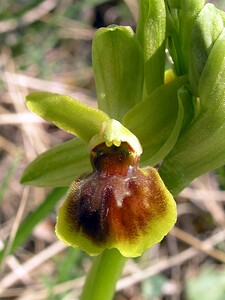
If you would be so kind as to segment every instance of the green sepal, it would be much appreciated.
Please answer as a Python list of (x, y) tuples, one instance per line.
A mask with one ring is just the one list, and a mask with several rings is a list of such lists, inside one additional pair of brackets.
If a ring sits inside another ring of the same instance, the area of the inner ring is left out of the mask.
[(27, 166), (21, 178), (21, 183), (24, 184), (43, 187), (56, 187), (69, 186), (73, 180), (74, 180), (78, 177), (83, 173), (90, 172), (91, 166), (89, 159), (88, 151), (87, 150), (88, 146), (80, 141), (79, 139), (73, 139), (56, 146), (40, 155), (32, 162)]
[(122, 123), (138, 137), (143, 148), (143, 153), (141, 157), (142, 166), (148, 164), (153, 166), (160, 162), (161, 159), (168, 154), (176, 142), (179, 133), (182, 125), (183, 113), (182, 102), (178, 100), (177, 94), (180, 87), (184, 85), (187, 81), (187, 76), (183, 76), (175, 79), (175, 80), (158, 88), (150, 95), (145, 98), (141, 103), (137, 105), (126, 114)]
[(142, 0), (140, 2), (139, 15), (137, 27), (137, 37), (143, 49), (144, 57), (144, 64), (145, 90), (146, 94), (150, 94), (153, 90), (163, 84), (164, 77), (165, 63), (165, 50), (166, 28), (166, 12), (164, 0)]
[(90, 107), (79, 102), (68, 96), (56, 94), (45, 92), (33, 92), (26, 97), (26, 103), (29, 109), (41, 117), (45, 120), (53, 123), (60, 128), (71, 133), (80, 137), (84, 142), (88, 143), (93, 136), (99, 131), (101, 126), (103, 122), (109, 118), (105, 113), (97, 109)]
[(211, 50), (214, 44), (218, 37), (221, 33), (224, 27), (224, 20), (223, 16), (219, 10), (212, 4), (206, 4), (199, 14), (195, 22), (191, 33), (190, 46), (190, 64), (189, 73), (190, 81), (194, 95), (199, 96), (198, 86), (201, 75)]
[(225, 28), (215, 43), (212, 49), (200, 79), (199, 86), (201, 109), (194, 122), (190, 125), (188, 129), (182, 133), (173, 149), (164, 160), (161, 168), (160, 173), (167, 187), (176, 195), (194, 179), (204, 173), (217, 168), (225, 164), (225, 109), (225, 88), (224, 84), (225, 72)]
[(98, 102), (99, 108), (108, 114), (112, 118), (120, 121), (123, 115), (132, 107), (142, 99), (143, 81), (143, 62), (141, 49), (133, 31), (129, 26), (114, 26), (116, 25), (105, 28), (101, 28), (96, 32), (93, 40), (92, 53), (92, 58), (96, 84)]

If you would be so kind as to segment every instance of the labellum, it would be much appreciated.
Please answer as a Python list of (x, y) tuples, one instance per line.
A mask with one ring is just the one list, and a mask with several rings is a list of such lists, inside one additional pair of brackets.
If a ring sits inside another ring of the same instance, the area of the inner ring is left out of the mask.
[(172, 196), (165, 186), (156, 169), (151, 167), (142, 168), (138, 168), (138, 164), (140, 157), (141, 147), (136, 137), (118, 122), (114, 120), (104, 121), (101, 132), (93, 138), (90, 143), (90, 158), (93, 169), (92, 173), (81, 177), (72, 183), (67, 198), (59, 210), (56, 227), (56, 233), (60, 240), (71, 246), (81, 248), (90, 255), (97, 255), (107, 248), (117, 248), (125, 257), (134, 257), (139, 256), (148, 248), (162, 239), (172, 227), (176, 221), (176, 207), (175, 202)]

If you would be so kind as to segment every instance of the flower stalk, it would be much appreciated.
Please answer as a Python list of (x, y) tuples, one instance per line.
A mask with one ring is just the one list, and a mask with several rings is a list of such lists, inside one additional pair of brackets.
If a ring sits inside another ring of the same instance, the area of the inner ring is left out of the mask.
[(125, 263), (127, 259), (119, 253), (119, 251), (115, 249), (109, 249), (111, 250), (106, 250), (100, 255), (95, 258), (94, 259), (83, 288), (82, 294), (80, 300), (96, 300), (103, 299), (108, 300), (112, 299), (115, 292), (115, 287), (117, 282), (120, 277)]

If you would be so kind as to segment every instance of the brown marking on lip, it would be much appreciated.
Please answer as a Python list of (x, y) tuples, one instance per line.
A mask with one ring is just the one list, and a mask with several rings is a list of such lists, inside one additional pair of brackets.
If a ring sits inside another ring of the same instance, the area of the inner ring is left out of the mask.
[(149, 176), (145, 176), (140, 170), (137, 170), (136, 177), (135, 179), (131, 179), (128, 183), (129, 187), (130, 195), (124, 198), (122, 207), (117, 207), (115, 201), (110, 203), (110, 211), (108, 219), (110, 231), (110, 233), (115, 240), (120, 241), (127, 241), (134, 242), (138, 239), (140, 235), (146, 233), (147, 228), (150, 221), (158, 216), (160, 217), (165, 211), (166, 207), (166, 203), (162, 200), (163, 198), (159, 191), (156, 189), (153, 178), (151, 173), (155, 171), (152, 167), (148, 169)]
[(155, 182), (154, 177), (154, 172), (157, 172), (152, 168), (147, 168), (143, 171), (138, 169), (133, 170), (132, 177), (129, 172), (127, 176), (115, 175), (104, 177), (101, 172), (96, 171), (86, 178), (75, 184), (75, 188), (72, 188), (66, 210), (69, 223), (74, 232), (82, 232), (86, 237), (91, 239), (95, 244), (102, 245), (106, 243), (112, 244), (118, 241), (123, 241), (136, 242), (142, 234), (146, 233), (148, 225), (152, 218), (163, 215), (166, 208), (166, 203), (163, 199), (162, 193)]

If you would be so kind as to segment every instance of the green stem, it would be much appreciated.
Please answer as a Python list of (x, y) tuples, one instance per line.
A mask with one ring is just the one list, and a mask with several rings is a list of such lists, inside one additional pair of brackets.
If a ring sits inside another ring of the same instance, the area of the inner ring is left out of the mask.
[(106, 250), (100, 255), (95, 258), (86, 280), (80, 300), (109, 300), (113, 298), (116, 283), (120, 276), (124, 265), (126, 260), (120, 253), (117, 249), (109, 249), (111, 250)]

